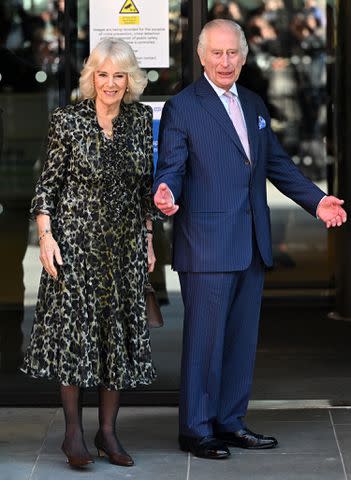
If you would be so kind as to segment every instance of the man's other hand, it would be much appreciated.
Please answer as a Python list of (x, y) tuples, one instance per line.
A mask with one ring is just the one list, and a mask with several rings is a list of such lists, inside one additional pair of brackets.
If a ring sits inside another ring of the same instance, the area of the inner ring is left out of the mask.
[(346, 211), (340, 206), (344, 204), (344, 200), (341, 200), (336, 197), (330, 195), (323, 198), (320, 202), (317, 209), (317, 217), (322, 220), (325, 224), (327, 228), (339, 226), (346, 222), (347, 218)]

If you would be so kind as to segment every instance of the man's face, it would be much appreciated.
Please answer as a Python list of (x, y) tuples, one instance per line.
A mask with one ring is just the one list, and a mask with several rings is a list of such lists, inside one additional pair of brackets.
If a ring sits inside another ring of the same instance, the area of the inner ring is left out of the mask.
[(205, 72), (211, 81), (218, 87), (228, 90), (239, 77), (242, 68), (246, 60), (243, 56), (240, 50), (240, 46), (239, 33), (235, 32), (229, 27), (215, 27), (208, 30), (206, 34), (204, 49), (199, 48), (198, 52), (202, 66), (204, 67)]

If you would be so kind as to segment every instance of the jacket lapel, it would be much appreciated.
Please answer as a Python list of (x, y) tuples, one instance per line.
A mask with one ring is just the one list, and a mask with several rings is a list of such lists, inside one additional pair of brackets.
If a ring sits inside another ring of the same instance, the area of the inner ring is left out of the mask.
[[(207, 81), (203, 75), (195, 84), (195, 91), (198, 96), (200, 102), (204, 109), (216, 120), (229, 136), (243, 155), (246, 156), (246, 155), (239, 138), (228, 114), (226, 111), (224, 106), (211, 86)], [(251, 149), (251, 142), (250, 147)]]

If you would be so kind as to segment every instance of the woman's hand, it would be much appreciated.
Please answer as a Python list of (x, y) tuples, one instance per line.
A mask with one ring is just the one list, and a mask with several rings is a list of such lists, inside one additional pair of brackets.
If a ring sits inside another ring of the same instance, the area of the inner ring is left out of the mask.
[(58, 273), (56, 268), (54, 264), (54, 259), (58, 265), (63, 265), (63, 263), (59, 247), (57, 243), (51, 234), (46, 234), (40, 241), (40, 260), (43, 266), (47, 273), (55, 279), (57, 279)]
[(147, 234), (148, 244), (147, 250), (148, 258), (148, 272), (153, 272), (155, 267), (156, 259), (154, 252), (152, 240), (152, 235)]

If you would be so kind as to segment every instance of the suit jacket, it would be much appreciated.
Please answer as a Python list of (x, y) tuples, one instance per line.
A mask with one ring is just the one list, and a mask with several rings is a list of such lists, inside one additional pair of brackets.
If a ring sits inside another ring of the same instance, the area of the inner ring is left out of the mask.
[(160, 183), (166, 182), (180, 207), (174, 219), (173, 252), (173, 268), (178, 271), (199, 272), (219, 272), (243, 270), (249, 266), (252, 258), (252, 240), (254, 232), (261, 256), (267, 267), (272, 264), (270, 216), (266, 192), (266, 182), (267, 178), (283, 193), (314, 215), (319, 202), (325, 194), (301, 173), (280, 145), (270, 127), (269, 114), (261, 98), (251, 91), (237, 84), (238, 92), (247, 127), (251, 153), (251, 164), (248, 160), (230, 118), (218, 96), (203, 75), (200, 79), (166, 102), (160, 123), (159, 138), (159, 155), (154, 187), (155, 192)]

